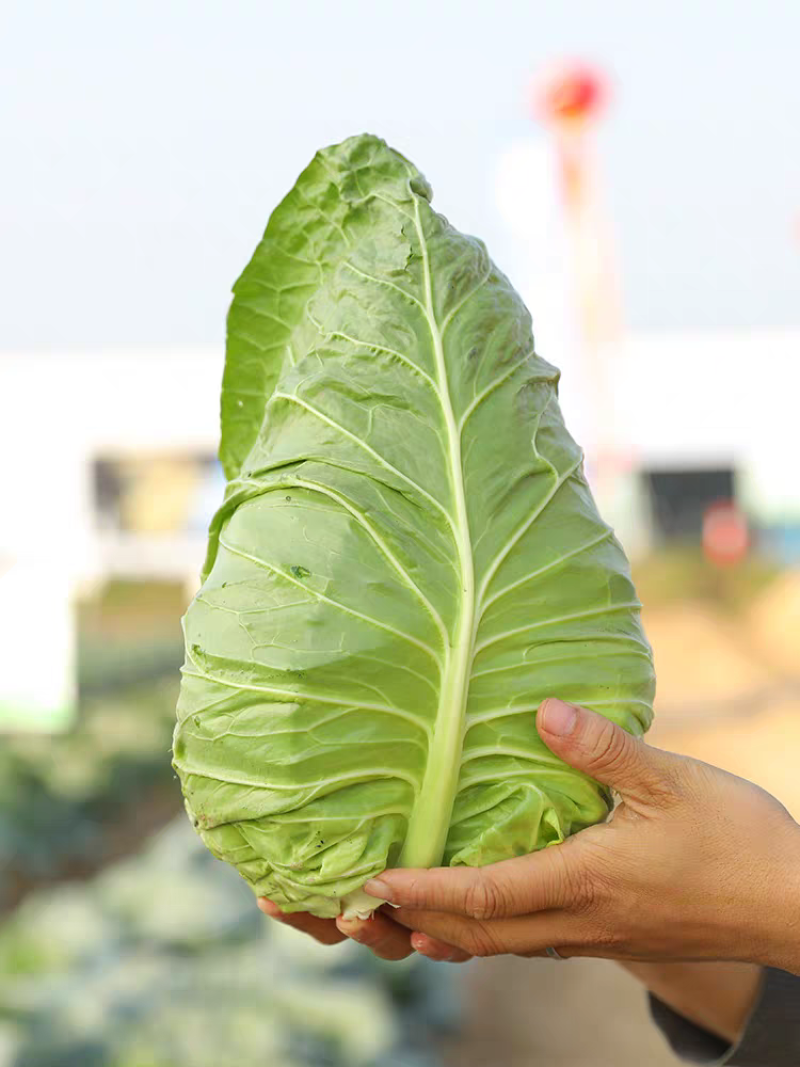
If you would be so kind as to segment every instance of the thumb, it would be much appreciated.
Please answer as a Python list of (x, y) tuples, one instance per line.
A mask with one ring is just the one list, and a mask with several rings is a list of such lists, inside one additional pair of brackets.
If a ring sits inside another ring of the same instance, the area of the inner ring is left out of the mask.
[(601, 715), (554, 698), (548, 698), (540, 706), (537, 717), (537, 730), (548, 748), (571, 766), (619, 792), (624, 797), (635, 798), (646, 802), (670, 792), (669, 785), (674, 777), (673, 757), (649, 746)]

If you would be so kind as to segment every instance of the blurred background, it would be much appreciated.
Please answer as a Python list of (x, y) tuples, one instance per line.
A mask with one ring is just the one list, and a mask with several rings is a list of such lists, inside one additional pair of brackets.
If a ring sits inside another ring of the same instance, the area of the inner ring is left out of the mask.
[(380, 134), (427, 173), (438, 207), (459, 229), (479, 235), (530, 305), (539, 354), (563, 369), (561, 399), (569, 427), (584, 447), (596, 495), (631, 556), (659, 675), (654, 742), (724, 766), (767, 787), (800, 817), (800, 497), (796, 437), (800, 368), (800, 88), (796, 60), (800, 9), (789, 0), (524, 3), (361, 3), (141, 0), (137, 3), (6, 1), (0, 8), (0, 292), (0, 1067), (326, 1067), (330, 1065), (629, 1067), (675, 1063), (648, 1021), (642, 992), (610, 963), (496, 960), (450, 969), (420, 961), (382, 967), (353, 945), (327, 951), (260, 917), (244, 882), (205, 853), (185, 819), (168, 756), (181, 657), (180, 616), (196, 587), (208, 520), (224, 489), (215, 456), (228, 294), (275, 206), (318, 147), (364, 130)]

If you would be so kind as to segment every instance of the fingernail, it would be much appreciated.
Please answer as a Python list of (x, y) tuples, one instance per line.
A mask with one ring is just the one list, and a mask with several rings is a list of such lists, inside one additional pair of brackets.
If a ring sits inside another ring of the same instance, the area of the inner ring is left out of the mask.
[(359, 920), (346, 919), (339, 915), (336, 920), (337, 929), (342, 933), (356, 941), (361, 941), (364, 935), (364, 932)]
[(572, 705), (555, 698), (547, 698), (540, 707), (541, 724), (546, 731), (551, 734), (564, 737), (571, 734), (577, 722), (577, 709)]
[(364, 891), (371, 896), (381, 899), (392, 904), (392, 891), (390, 885), (379, 879), (371, 879), (364, 884)]
[(282, 918), (282, 913), (277, 905), (271, 901), (265, 898), (260, 898), (259, 903), (261, 906), (261, 910), (270, 917), (275, 918)]
[(425, 935), (420, 933), (415, 933), (411, 935), (410, 942), (413, 949), (421, 955), (438, 962), (448, 962), (452, 960), (452, 952), (446, 951), (441, 951), (440, 946)]

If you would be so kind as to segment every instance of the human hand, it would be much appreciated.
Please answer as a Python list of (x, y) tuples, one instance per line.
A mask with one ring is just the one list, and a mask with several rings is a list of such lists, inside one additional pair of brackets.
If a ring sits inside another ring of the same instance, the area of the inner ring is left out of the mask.
[(479, 869), (390, 870), (365, 885), (367, 893), (401, 906), (389, 918), (412, 931), (411, 948), (437, 959), (455, 959), (509, 953), (524, 956), (542, 955), (548, 945), (564, 956), (594, 956), (633, 960), (746, 960), (800, 971), (800, 926), (796, 905), (800, 889), (800, 828), (777, 801), (755, 785), (703, 763), (652, 748), (597, 714), (551, 699), (544, 702), (538, 714), (538, 728), (543, 741), (567, 763), (616, 790), (622, 799), (610, 822), (581, 831), (562, 845)]

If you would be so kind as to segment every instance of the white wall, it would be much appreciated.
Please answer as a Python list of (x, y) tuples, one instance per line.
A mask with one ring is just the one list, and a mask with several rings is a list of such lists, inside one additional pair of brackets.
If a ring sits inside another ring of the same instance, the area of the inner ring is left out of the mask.
[(613, 373), (618, 435), (638, 467), (690, 467), (730, 465), (742, 471), (742, 491), (749, 508), (764, 522), (800, 521), (800, 473), (798, 469), (800, 418), (800, 331), (765, 331), (756, 333), (714, 334), (663, 333), (656, 336), (630, 336), (621, 347)]
[[(96, 575), (105, 547), (94, 528), (91, 462), (98, 457), (140, 452), (181, 451), (215, 453), (218, 440), (219, 387), (224, 357), (212, 349), (99, 353), (19, 354), (0, 357), (0, 555), (55, 561), (78, 580)], [(181, 553), (188, 549), (187, 573), (199, 566), (202, 546), (173, 544), (162, 538), (162, 556), (180, 561)], [(142, 545), (141, 552), (150, 552), (157, 569), (159, 552), (151, 545)]]
[(132, 573), (161, 574), (196, 581), (204, 551), (204, 538), (158, 538), (136, 543), (110, 543), (95, 530), (91, 462), (100, 454), (169, 450), (215, 452), (217, 440), (219, 382), (222, 362), (219, 352), (204, 351), (85, 354), (0, 355), (0, 729), (60, 729), (69, 726), (76, 702), (76, 643), (74, 601), (76, 589), (126, 562)]

